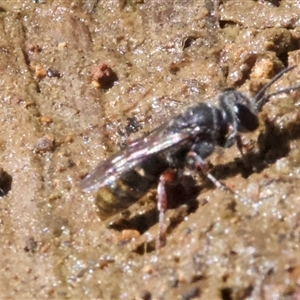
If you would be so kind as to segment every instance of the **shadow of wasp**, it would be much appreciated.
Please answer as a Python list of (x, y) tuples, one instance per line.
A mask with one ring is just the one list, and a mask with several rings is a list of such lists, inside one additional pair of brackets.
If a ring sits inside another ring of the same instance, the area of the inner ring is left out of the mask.
[(187, 168), (194, 171), (199, 170), (204, 174), (218, 187), (228, 189), (210, 174), (204, 160), (214, 151), (215, 146), (229, 148), (236, 143), (239, 151), (243, 155), (240, 133), (255, 131), (259, 125), (258, 114), (271, 97), (292, 91), (300, 88), (300, 84), (282, 89), (270, 94), (265, 95), (266, 90), (284, 74), (296, 67), (292, 66), (281, 71), (250, 100), (247, 96), (232, 88), (225, 89), (218, 96), (218, 107), (205, 103), (201, 103), (189, 108), (184, 112), (176, 116), (153, 131), (148, 135), (134, 141), (125, 148), (100, 164), (83, 179), (80, 184), (81, 189), (86, 192), (97, 190), (96, 203), (99, 209), (99, 213), (102, 220), (127, 208), (143, 196), (153, 185), (157, 183), (157, 206), (159, 213), (159, 232), (156, 243), (157, 249), (163, 246), (165, 238), (164, 215), (167, 208), (167, 186), (176, 180), (183, 173), (183, 169)]

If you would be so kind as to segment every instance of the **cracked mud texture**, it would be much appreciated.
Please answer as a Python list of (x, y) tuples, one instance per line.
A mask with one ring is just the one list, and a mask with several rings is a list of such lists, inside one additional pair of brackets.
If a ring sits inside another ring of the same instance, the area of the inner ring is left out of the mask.
[(271, 87), (271, 92), (300, 82), (300, 3), (292, 0), (257, 1), (169, 0), (46, 1), (13, 0), (0, 2), (0, 83), (0, 146), (1, 166), (0, 233), (1, 299), (211, 299), (215, 300), (266, 299), (300, 299), (300, 184), (300, 142), (300, 91), (273, 97), (259, 115), (260, 127), (255, 133), (242, 135), (246, 153), (243, 161), (236, 147), (217, 152), (209, 158), (213, 175), (236, 192), (236, 196), (214, 187), (206, 178), (187, 176), (173, 197), (166, 214), (167, 242), (158, 254), (152, 248), (158, 231), (155, 187), (125, 215), (116, 215), (108, 222), (100, 221), (94, 201), (95, 193), (85, 194), (79, 188), (80, 179), (94, 167), (134, 139), (147, 133), (186, 108), (201, 101), (216, 105), (216, 96), (223, 88), (234, 87), (252, 95), (288, 64), (298, 66)]

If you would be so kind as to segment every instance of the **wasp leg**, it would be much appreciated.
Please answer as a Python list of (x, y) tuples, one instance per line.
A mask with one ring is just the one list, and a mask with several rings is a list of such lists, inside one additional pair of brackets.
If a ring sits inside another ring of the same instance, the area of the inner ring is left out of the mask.
[(234, 194), (234, 191), (225, 185), (223, 184), (218, 180), (210, 173), (206, 163), (197, 153), (193, 152), (189, 152), (187, 155), (187, 157), (189, 161), (189, 165), (193, 167), (193, 169), (200, 169), (203, 174), (217, 187), (223, 190), (225, 190), (229, 191)]
[(241, 136), (237, 134), (236, 137), (236, 144), (239, 151), (243, 160), (244, 162), (245, 160), (245, 158), (243, 150), (245, 147), (242, 142)]
[(159, 178), (159, 181), (157, 189), (157, 207), (159, 214), (159, 230), (158, 235), (156, 241), (156, 250), (157, 250), (164, 246), (166, 237), (165, 235), (166, 233), (166, 229), (164, 217), (166, 209), (167, 209), (167, 185), (171, 184), (177, 181), (178, 179), (178, 173), (176, 170), (172, 169), (168, 169), (162, 173)]
[(225, 144), (224, 147), (226, 148), (230, 148), (235, 142), (236, 144), (238, 149), (241, 155), (243, 161), (245, 160), (245, 156), (243, 150), (245, 148), (242, 142), (241, 136), (236, 132), (233, 132), (227, 139)]

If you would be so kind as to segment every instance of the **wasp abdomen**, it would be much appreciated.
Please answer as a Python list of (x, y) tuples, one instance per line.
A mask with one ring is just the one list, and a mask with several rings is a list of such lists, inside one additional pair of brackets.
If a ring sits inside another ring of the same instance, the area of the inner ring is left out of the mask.
[(97, 194), (96, 199), (96, 204), (99, 209), (99, 214), (102, 220), (103, 220), (113, 215), (126, 209), (140, 198), (155, 184), (157, 184), (158, 176), (169, 166), (163, 157), (163, 156), (157, 154), (146, 160), (133, 169), (124, 173), (112, 183), (100, 189)]

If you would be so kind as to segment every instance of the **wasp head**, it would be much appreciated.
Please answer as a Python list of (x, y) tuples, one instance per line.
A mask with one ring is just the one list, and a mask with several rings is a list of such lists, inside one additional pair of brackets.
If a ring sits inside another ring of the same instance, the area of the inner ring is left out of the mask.
[(225, 90), (220, 94), (218, 99), (219, 103), (223, 116), (224, 120), (229, 124), (230, 124), (235, 132), (244, 132), (253, 131), (257, 129), (259, 124), (255, 104), (249, 100), (250, 99), (235, 89), (230, 88)]
[(236, 135), (238, 131), (239, 132), (247, 132), (256, 130), (259, 126), (258, 117), (257, 118), (258, 113), (262, 108), (269, 100), (273, 96), (284, 93), (288, 93), (293, 90), (300, 89), (300, 84), (282, 89), (270, 94), (265, 95), (265, 91), (284, 74), (296, 67), (294, 65), (283, 70), (273, 77), (271, 81), (267, 84), (253, 97), (252, 101), (246, 96), (240, 92), (232, 88), (226, 89), (219, 95), (219, 104), (222, 111), (223, 117), (226, 122), (231, 125)]

